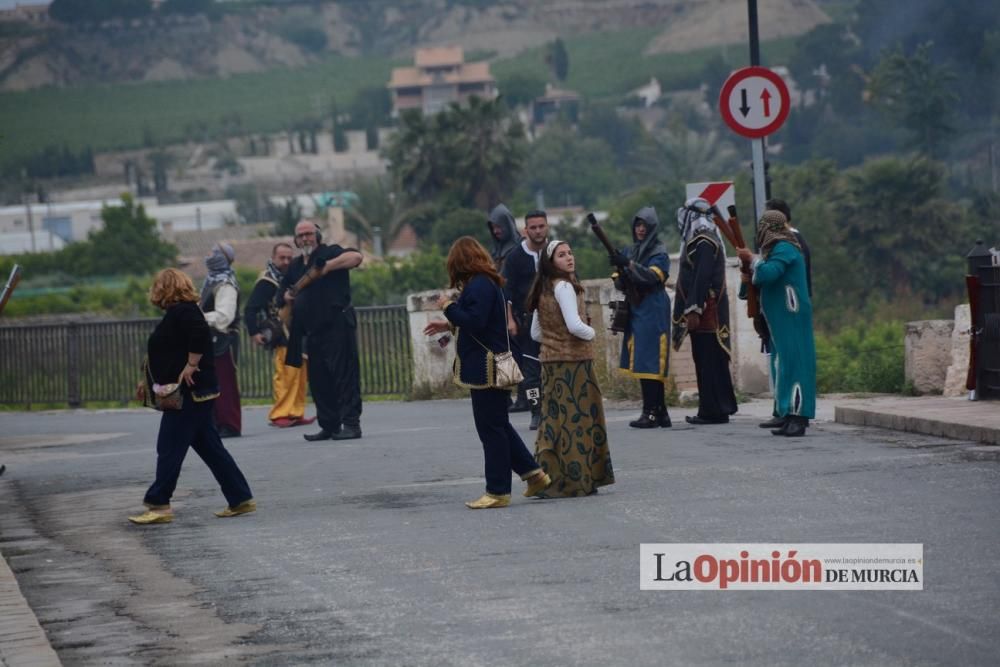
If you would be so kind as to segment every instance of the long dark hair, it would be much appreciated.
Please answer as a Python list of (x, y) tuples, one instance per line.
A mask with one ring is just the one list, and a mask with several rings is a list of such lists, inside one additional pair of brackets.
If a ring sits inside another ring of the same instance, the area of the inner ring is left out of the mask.
[(470, 236), (462, 236), (452, 244), (445, 264), (449, 275), (450, 287), (455, 288), (465, 286), (474, 275), (483, 274), (499, 286), (503, 286), (504, 281), (495, 268), (493, 261), (486, 249), (474, 238)]
[[(565, 280), (573, 286), (575, 292), (579, 294), (584, 291), (575, 274), (568, 274), (559, 270), (555, 265), (548, 252), (548, 245), (540, 251), (539, 266), (534, 281), (526, 299), (525, 306), (526, 311), (530, 313), (538, 308), (539, 302), (543, 293), (552, 293), (556, 281)], [(562, 245), (570, 245), (565, 241), (560, 241), (553, 249), (552, 255), (554, 255)]]

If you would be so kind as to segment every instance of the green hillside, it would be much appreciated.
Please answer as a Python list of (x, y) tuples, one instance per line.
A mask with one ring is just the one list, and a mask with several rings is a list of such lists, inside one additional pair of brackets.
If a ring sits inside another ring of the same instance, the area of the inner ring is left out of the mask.
[[(49, 145), (66, 145), (75, 152), (89, 146), (94, 152), (140, 147), (150, 136), (156, 144), (183, 141), (197, 125), (218, 130), (224, 117), (238, 114), (244, 132), (277, 132), (306, 117), (328, 117), (333, 101), (343, 109), (362, 88), (382, 86), (388, 81), (391, 68), (402, 63), (379, 57), (351, 58), (334, 55), (323, 62), (298, 69), (236, 75), (221, 79), (93, 86), (0, 94), (0, 173), (15, 168), (19, 161)], [(561, 86), (578, 91), (588, 98), (618, 97), (656, 75), (667, 88), (696, 86), (705, 63), (718, 54), (733, 68), (748, 64), (745, 44), (681, 54), (643, 55), (644, 46), (657, 34), (656, 27), (587, 35), (566, 41), (570, 64), (568, 80)], [(544, 78), (547, 72), (542, 49), (533, 49), (493, 64), (494, 75), (500, 80), (515, 73), (530, 73)], [(763, 50), (766, 61), (779, 64), (790, 51), (793, 39), (767, 43)]]
[[(663, 29), (657, 27), (591, 34), (571, 39), (564, 38), (570, 63), (567, 81), (559, 86), (576, 91), (589, 98), (618, 97), (647, 82), (655, 75), (666, 90), (696, 87), (701, 82), (699, 76), (708, 61), (718, 56), (733, 69), (749, 65), (748, 47), (745, 43), (719, 48), (711, 48), (685, 53), (644, 55), (645, 46)], [(515, 73), (531, 73), (543, 76), (547, 73), (543, 49), (531, 49), (513, 58), (496, 62), (492, 67), (493, 75), (500, 79)], [(764, 43), (761, 53), (766, 65), (783, 64), (793, 50), (795, 39), (782, 39)]]

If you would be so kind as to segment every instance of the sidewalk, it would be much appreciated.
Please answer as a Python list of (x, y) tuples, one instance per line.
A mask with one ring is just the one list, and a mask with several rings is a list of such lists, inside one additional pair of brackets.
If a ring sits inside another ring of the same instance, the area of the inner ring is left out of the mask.
[(860, 400), (837, 400), (834, 410), (834, 420), (839, 423), (853, 425), (875, 427), (971, 441), (987, 444), (1000, 445), (1000, 401), (969, 401), (963, 398), (885, 396)]
[(1, 553), (0, 556), (0, 667), (57, 667), (62, 664), (38, 622), (35, 615), (22, 595), (16, 580)]

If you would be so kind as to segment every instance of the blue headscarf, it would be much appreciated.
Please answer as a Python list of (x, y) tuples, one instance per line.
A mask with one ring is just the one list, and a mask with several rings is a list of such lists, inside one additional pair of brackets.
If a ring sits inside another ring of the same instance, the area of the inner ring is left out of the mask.
[(232, 246), (226, 243), (219, 243), (214, 246), (211, 254), (204, 259), (208, 272), (201, 294), (201, 302), (203, 306), (221, 283), (228, 283), (238, 290), (238, 285), (235, 273), (231, 267), (235, 254)]

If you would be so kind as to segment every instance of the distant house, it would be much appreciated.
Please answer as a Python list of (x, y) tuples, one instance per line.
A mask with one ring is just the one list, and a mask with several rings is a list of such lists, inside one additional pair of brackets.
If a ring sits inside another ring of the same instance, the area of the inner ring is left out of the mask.
[(579, 116), (580, 95), (572, 91), (556, 89), (547, 83), (545, 94), (535, 99), (532, 104), (532, 129), (538, 129), (560, 118), (564, 118), (574, 124), (578, 122)]
[(444, 109), (452, 102), (463, 103), (473, 96), (491, 100), (497, 96), (496, 82), (490, 72), (489, 62), (464, 63), (464, 50), (460, 47), (416, 48), (415, 57), (415, 66), (394, 68), (388, 86), (392, 93), (394, 116), (407, 109), (419, 109), (425, 114), (432, 114)]
[(48, 12), (48, 8), (49, 2), (40, 2), (32, 3), (19, 3), (10, 9), (0, 9), (0, 22), (23, 22), (38, 25), (49, 23), (50, 19)]
[(17, 232), (0, 234), (0, 256), (36, 252), (48, 252), (60, 250), (67, 245), (65, 241), (55, 233), (47, 230), (34, 230), (34, 232)]
[[(69, 243), (86, 240), (90, 232), (102, 229), (105, 225), (101, 213), (104, 206), (121, 206), (121, 199), (115, 198), (104, 200), (40, 203), (30, 204), (30, 219), (27, 206), (12, 206), (0, 207), (0, 246), (42, 251), (58, 249)], [(239, 220), (234, 199), (161, 205), (151, 198), (138, 198), (135, 203), (143, 205), (147, 215), (156, 221), (158, 231), (165, 236), (187, 230), (221, 229)]]
[(641, 100), (643, 108), (650, 108), (659, 100), (663, 93), (661, 85), (654, 76), (649, 82), (629, 92), (628, 96), (637, 98)]

